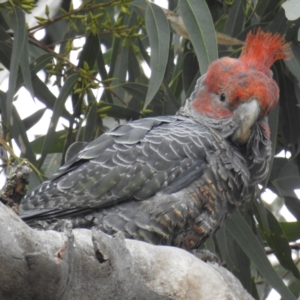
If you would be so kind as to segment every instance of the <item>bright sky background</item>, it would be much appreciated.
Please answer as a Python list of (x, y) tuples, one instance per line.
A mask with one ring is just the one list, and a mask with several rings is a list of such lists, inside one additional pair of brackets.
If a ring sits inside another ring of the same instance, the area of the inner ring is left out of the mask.
[[(29, 116), (36, 111), (46, 106), (36, 99), (32, 99), (30, 95), (25, 88), (21, 88), (18, 93), (18, 98), (14, 103), (20, 115), (21, 119), (23, 119)], [(52, 114), (50, 110), (47, 110), (41, 120), (27, 132), (30, 141), (34, 140), (37, 135), (41, 135), (47, 132), (50, 120)], [(32, 16), (37, 15), (44, 16), (44, 8), (47, 2), (51, 9), (60, 4), (61, 1), (40, 0), (38, 4), (39, 6), (32, 14), (27, 16), (27, 21), (30, 27), (34, 26), (36, 23)], [(0, 74), (0, 79), (1, 89), (6, 93), (8, 86), (8, 72), (3, 70)], [(277, 196), (268, 189), (261, 196), (266, 203), (271, 204)], [(287, 221), (297, 221), (288, 210), (284, 204), (280, 212)], [(275, 291), (273, 289), (267, 300), (280, 300), (280, 295)], [(76, 65), (79, 59), (77, 59), (79, 51), (72, 51), (71, 59), (72, 63)], [(74, 40), (74, 46), (79, 47), (83, 45), (85, 38)], [(155, 2), (161, 6), (167, 8), (167, 0), (156, 0)], [(41, 30), (34, 35), (38, 40), (44, 37), (44, 30)], [(56, 130), (60, 130), (63, 129), (62, 123), (68, 125), (66, 121), (61, 118)], [(52, 85), (51, 90), (54, 95), (58, 97), (58, 88)], [(75, 9), (80, 5), (81, 1), (79, 0), (73, 0), (73, 4)], [(70, 110), (71, 108), (71, 100), (66, 101), (66, 108)], [(37, 74), (42, 80), (46, 77), (42, 71)], [(21, 154), (16, 144), (14, 148), (16, 155)], [(290, 157), (289, 153), (285, 154), (284, 152), (278, 155), (284, 157)], [(151, 71), (147, 68), (146, 73), (150, 76)], [(300, 197), (300, 190), (297, 191), (297, 196)], [(53, 78), (51, 77), (49, 82), (54, 82)], [(0, 177), (0, 183), (4, 179)], [(97, 98), (97, 91), (95, 95)]]

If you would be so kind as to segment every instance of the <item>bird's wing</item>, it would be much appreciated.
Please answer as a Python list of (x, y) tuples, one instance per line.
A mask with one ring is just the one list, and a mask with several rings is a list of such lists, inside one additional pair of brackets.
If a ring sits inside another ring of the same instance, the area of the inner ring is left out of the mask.
[(102, 135), (92, 142), (60, 168), (53, 177), (31, 192), (21, 202), (21, 215), (38, 209), (45, 213), (49, 210), (62, 212), (69, 209), (77, 208), (79, 209), (110, 206), (122, 201), (131, 200), (145, 200), (160, 192), (170, 194), (180, 190), (188, 185), (201, 176), (207, 164), (207, 153), (211, 152), (213, 139), (209, 130), (205, 126), (183, 117), (159, 117), (135, 121), (118, 127), (113, 130)]

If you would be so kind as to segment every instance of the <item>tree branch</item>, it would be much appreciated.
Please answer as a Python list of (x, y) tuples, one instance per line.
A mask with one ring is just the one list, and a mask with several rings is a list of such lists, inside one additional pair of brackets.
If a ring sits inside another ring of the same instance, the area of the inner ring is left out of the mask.
[(46, 231), (39, 231), (30, 228), (11, 210), (0, 203), (0, 298), (4, 300), (20, 299), (24, 300), (31, 299), (64, 299), (192, 299), (253, 299), (242, 287), (239, 281), (227, 270), (216, 264), (205, 263), (184, 250), (172, 247), (154, 246), (143, 242), (132, 240), (125, 240), (121, 233), (110, 237), (99, 231), (93, 230), (77, 229), (72, 231), (70, 223), (66, 222), (64, 232)]

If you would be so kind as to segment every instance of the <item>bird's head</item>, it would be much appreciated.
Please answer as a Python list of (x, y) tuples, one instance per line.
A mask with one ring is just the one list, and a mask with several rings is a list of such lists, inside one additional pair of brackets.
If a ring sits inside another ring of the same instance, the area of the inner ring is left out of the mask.
[(279, 34), (265, 33), (259, 29), (256, 33), (249, 33), (239, 59), (224, 57), (217, 60), (210, 65), (206, 74), (200, 78), (189, 109), (193, 111), (193, 115), (198, 115), (216, 123), (222, 121), (231, 120), (235, 124), (234, 129), (230, 136), (233, 142), (237, 144), (245, 144), (248, 140), (250, 136), (252, 126), (257, 121), (263, 120), (276, 105), (279, 98), (279, 89), (272, 77), (271, 65), (277, 60), (288, 58), (289, 54), (288, 49), (288, 45)]

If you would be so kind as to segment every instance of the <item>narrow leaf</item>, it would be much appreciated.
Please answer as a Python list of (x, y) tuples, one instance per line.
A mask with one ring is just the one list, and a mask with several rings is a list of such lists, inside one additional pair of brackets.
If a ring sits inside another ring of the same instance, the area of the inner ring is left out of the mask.
[[(222, 258), (226, 263), (230, 270), (237, 270), (237, 264), (235, 254), (232, 250), (231, 252), (230, 246), (232, 242), (233, 237), (230, 235), (226, 235), (226, 229), (223, 225), (217, 232), (215, 236), (217, 240)], [(228, 241), (229, 238), (229, 243)]]
[(245, 15), (243, 11), (243, 7), (242, 0), (236, 0), (230, 9), (227, 19), (224, 31), (224, 33), (230, 35), (228, 36), (236, 37), (240, 32), (244, 30)]
[(87, 36), (86, 41), (81, 52), (79, 60), (78, 67), (83, 68), (84, 62), (87, 62), (89, 66), (90, 70), (92, 70), (98, 54), (99, 52), (99, 45), (100, 47), (98, 35), (93, 35), (91, 32), (88, 37)]
[[(146, 98), (147, 90), (147, 86), (142, 84), (136, 83), (128, 82), (120, 86), (124, 89), (131, 95), (137, 99), (138, 99), (141, 101)], [(152, 98), (154, 99), (159, 96), (157, 94)]]
[[(117, 78), (122, 81), (126, 81), (126, 77), (128, 68), (128, 63), (129, 47), (120, 47), (119, 49), (118, 56), (116, 60), (113, 76), (115, 78)], [(113, 98), (114, 102), (114, 104), (119, 105), (124, 105), (124, 101), (121, 101), (124, 99), (125, 93), (120, 87), (117, 87), (113, 89), (114, 93), (119, 96)], [(117, 84), (117, 81), (113, 81), (113, 85)]]
[(262, 231), (267, 241), (269, 246), (274, 250), (276, 256), (283, 267), (289, 270), (293, 273), (296, 278), (299, 278), (300, 274), (291, 256), (291, 250), (287, 240), (281, 227), (279, 223), (272, 213), (267, 209), (267, 215), (268, 221), (270, 228), (270, 234), (264, 231)]
[(24, 82), (27, 89), (30, 93), (32, 97), (33, 98), (34, 98), (34, 94), (31, 77), (32, 77), (30, 68), (29, 59), (28, 39), (28, 37), (26, 33), (24, 36), (25, 40), (24, 42), (22, 51), (20, 53), (20, 62), (21, 74), (22, 72)]
[(108, 62), (110, 66), (109, 72), (108, 75), (109, 78), (112, 78), (113, 76), (116, 63), (118, 54), (119, 52), (120, 42), (120, 38), (118, 38), (114, 37), (113, 40), (111, 52), (111, 54), (110, 58)]
[(106, 108), (104, 107), (110, 108), (104, 113), (108, 116), (112, 117), (116, 119), (120, 119), (133, 120), (137, 119), (143, 115), (139, 112), (128, 108), (123, 106), (115, 105), (108, 104), (106, 107), (106, 105), (100, 108), (102, 109), (99, 110)]
[[(33, 61), (30, 63), (29, 68), (29, 74), (25, 75), (28, 76), (30, 76), (31, 80), (30, 78), (31, 85), (32, 83), (33, 92), (34, 94), (35, 87), (34, 89), (33, 82), (34, 76), (36, 76), (36, 73), (46, 66), (46, 65), (53, 56), (49, 54), (44, 54), (39, 57), (38, 57)], [(23, 73), (19, 72), (18, 75), (16, 87), (16, 91), (19, 90), (24, 83), (25, 83), (26, 86), (25, 77), (25, 76)]]
[(284, 197), (285, 203), (288, 209), (294, 216), (298, 221), (299, 223), (300, 221), (300, 201), (294, 192), (295, 195), (293, 196), (295, 197), (287, 196)]
[(179, 0), (179, 7), (183, 21), (186, 27), (191, 41), (198, 59), (201, 74), (203, 74), (207, 71), (209, 64), (213, 61), (218, 58), (217, 44), (216, 35), (212, 18), (208, 7), (205, 0)]
[(53, 110), (53, 114), (50, 123), (49, 129), (44, 143), (41, 157), (39, 161), (39, 166), (41, 167), (45, 159), (49, 149), (53, 141), (54, 135), (55, 130), (59, 119), (62, 115), (62, 113), (64, 109), (65, 102), (67, 98), (71, 93), (74, 86), (79, 76), (78, 74), (72, 74), (66, 81), (60, 92), (60, 93), (55, 103)]
[(83, 140), (88, 142), (92, 141), (95, 132), (97, 121), (97, 110), (96, 103), (93, 103), (89, 109), (88, 113), (86, 117), (86, 125), (85, 127), (83, 136), (84, 136)]
[(37, 164), (35, 155), (29, 142), (23, 122), (20, 117), (14, 105), (12, 105), (11, 111), (11, 115), (3, 114), (3, 112), (7, 111), (5, 105), (6, 107), (5, 97), (7, 100), (7, 95), (1, 91), (0, 92), (0, 108), (2, 112), (4, 119), (4, 120), (8, 121), (7, 123), (9, 127), (9, 129), (15, 141), (20, 149), (22, 153), (22, 156), (28, 159), (31, 163), (35, 165)]
[(16, 85), (18, 73), (19, 64), (20, 60), (20, 53), (22, 53), (26, 39), (25, 37), (27, 34), (25, 22), (24, 12), (17, 6), (13, 6), (13, 23), (14, 37), (12, 53), (10, 65), (9, 87), (7, 94), (7, 101), (6, 108), (8, 116), (11, 116), (12, 108), (12, 104), (16, 89)]
[(44, 108), (40, 109), (28, 117), (23, 120), (24, 127), (26, 131), (30, 129), (32, 127), (37, 123), (38, 123), (44, 114), (47, 108)]
[[(53, 110), (54, 106), (56, 102), (56, 98), (53, 94), (49, 89), (45, 83), (40, 80), (38, 76), (35, 75), (32, 80), (35, 93), (35, 96), (48, 108), (52, 110)], [(62, 113), (62, 117), (67, 118), (65, 119), (71, 120), (72, 117), (70, 113), (64, 108)]]
[(144, 109), (148, 106), (159, 89), (159, 88), (162, 83), (164, 76), (168, 60), (169, 51), (170, 35), (170, 31), (169, 24), (163, 11), (160, 7), (149, 2), (146, 11), (145, 22), (150, 43), (151, 51), (151, 58), (150, 62), (151, 74), (148, 90), (145, 102)]
[[(67, 134), (66, 130), (60, 130), (62, 131), (58, 131), (54, 132), (53, 136), (53, 140), (56, 142), (53, 142), (48, 150), (48, 154), (51, 153), (58, 153), (63, 152), (64, 145), (65, 141), (66, 134)], [(30, 143), (33, 150), (36, 154), (41, 154), (46, 138), (47, 135), (44, 135), (40, 136)]]
[(267, 257), (263, 248), (250, 228), (242, 216), (239, 211), (235, 211), (232, 215), (232, 217), (226, 221), (225, 225), (228, 230), (251, 260), (258, 270), (270, 285), (287, 300), (296, 300), (295, 296), (293, 295), (285, 285), (282, 280), (275, 271)]
[(298, 222), (281, 222), (280, 225), (282, 229), (283, 230), (285, 235), (289, 242), (292, 242), (297, 240), (300, 239), (300, 223)]
[[(103, 81), (107, 80), (108, 79), (108, 75), (105, 66), (105, 60), (100, 46), (99, 51), (96, 60), (97, 65), (99, 73)], [(113, 99), (111, 93), (107, 90), (105, 89), (103, 94), (105, 98), (108, 103), (113, 103)], [(105, 83), (105, 86), (109, 86), (109, 84)], [(100, 41), (99, 42), (100, 44)]]
[(297, 78), (298, 82), (300, 82), (300, 45), (299, 47), (298, 43), (291, 43), (290, 50), (291, 56), (289, 60), (285, 60), (284, 62), (285, 64), (296, 78)]

